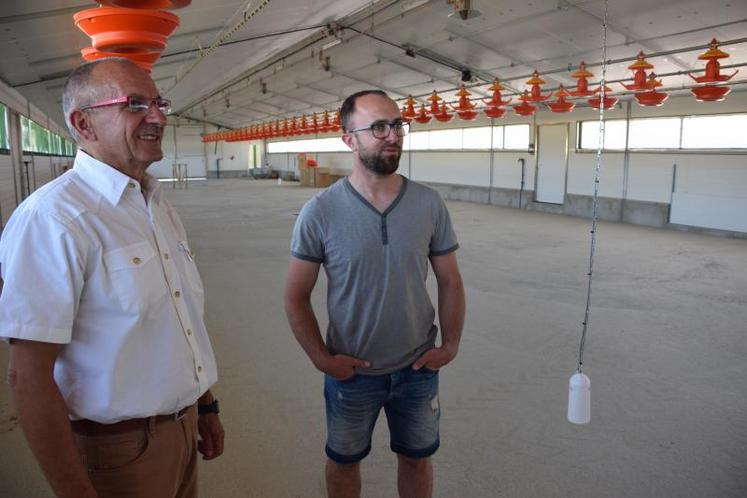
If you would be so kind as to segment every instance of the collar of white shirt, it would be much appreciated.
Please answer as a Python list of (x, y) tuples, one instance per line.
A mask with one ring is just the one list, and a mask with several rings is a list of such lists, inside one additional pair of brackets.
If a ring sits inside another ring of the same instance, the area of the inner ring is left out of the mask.
[(98, 192), (114, 206), (118, 205), (127, 189), (129, 184), (135, 184), (139, 189), (144, 188), (145, 197), (159, 203), (161, 194), (160, 184), (156, 179), (147, 173), (145, 175), (145, 185), (141, 186), (138, 181), (128, 176), (111, 166), (95, 158), (80, 149), (77, 152), (73, 169), (85, 183)]

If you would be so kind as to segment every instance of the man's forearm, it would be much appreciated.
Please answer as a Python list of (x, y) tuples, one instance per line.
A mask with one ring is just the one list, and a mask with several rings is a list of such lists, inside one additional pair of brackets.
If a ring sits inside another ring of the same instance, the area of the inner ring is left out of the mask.
[(442, 340), (442, 348), (449, 350), (455, 355), (458, 351), (460, 341), (463, 327), (465, 312), (465, 298), (463, 285), (460, 278), (455, 282), (451, 282), (447, 284), (439, 285), (438, 299), (439, 303), (439, 320), (441, 328)]
[(20, 378), (12, 369), (9, 373), (9, 379), (20, 422), (30, 446), (55, 494), (61, 498), (88, 498), (97, 496), (82, 462), (74, 442), (66, 405), (54, 381), (43, 381), (31, 378)]
[(310, 302), (286, 301), (286, 312), (290, 326), (295, 337), (314, 365), (319, 368), (325, 358), (330, 355), (323, 340), (317, 320)]

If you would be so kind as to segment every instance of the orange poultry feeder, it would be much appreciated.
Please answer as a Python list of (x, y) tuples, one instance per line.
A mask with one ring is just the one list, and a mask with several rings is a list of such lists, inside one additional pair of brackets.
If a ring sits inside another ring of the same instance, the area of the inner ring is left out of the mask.
[[(722, 51), (718, 47), (718, 42), (715, 38), (711, 41), (709, 50), (697, 57), (701, 60), (707, 60), (705, 75), (698, 77), (689, 74), (697, 83), (721, 83), (729, 80), (739, 71), (736, 71), (730, 75), (725, 75), (720, 73), (720, 66), (719, 59), (728, 57), (728, 54)], [(726, 95), (730, 92), (731, 88), (724, 86), (708, 85), (692, 88), (691, 91), (695, 96), (697, 101), (723, 101)]]
[(294, 136), (298, 134), (298, 128), (297, 121), (295, 116), (294, 115), (291, 119), (289, 127), (289, 131), (288, 135), (290, 136)]
[(160, 58), (160, 52), (156, 51), (150, 52), (146, 51), (123, 54), (114, 52), (108, 52), (100, 51), (92, 47), (86, 47), (81, 50), (81, 53), (84, 60), (89, 61), (97, 60), (102, 58), (115, 57), (120, 57), (124, 56), (139, 66), (146, 71), (150, 73), (154, 63)]
[(517, 115), (524, 116), (531, 116), (537, 111), (537, 107), (530, 104), (532, 98), (529, 91), (525, 90), (523, 94), (518, 97), (521, 103), (513, 106), (514, 111)]
[(427, 100), (431, 101), (430, 107), (428, 110), (429, 113), (434, 116), (440, 112), (439, 106), (438, 102), (442, 99), (441, 98), (434, 89), (432, 93)]
[(569, 112), (573, 110), (576, 104), (573, 102), (569, 102), (564, 99), (570, 96), (569, 92), (565, 89), (563, 85), (561, 84), (555, 94), (558, 100), (545, 102), (552, 112), (559, 113), (565, 113)]
[(452, 120), (454, 115), (448, 112), (446, 101), (443, 101), (440, 108), (438, 113), (432, 115), (437, 121), (442, 122), (448, 122)]
[(594, 75), (586, 69), (586, 65), (584, 61), (579, 64), (579, 69), (569, 75), (573, 78), (578, 80), (576, 90), (568, 92), (570, 95), (576, 97), (584, 97), (593, 96), (594, 92), (588, 89), (588, 78)]
[(299, 128), (298, 130), (299, 134), (307, 134), (311, 133), (306, 116), (305, 112), (301, 118)]
[(601, 106), (605, 110), (613, 109), (619, 100), (617, 97), (612, 97), (608, 96), (611, 91), (611, 89), (605, 85), (604, 88), (604, 97), (601, 96), (602, 92), (602, 88), (601, 86), (594, 91), (595, 96), (587, 100), (591, 107), (595, 109), (600, 109)]
[(525, 83), (532, 86), (527, 102), (540, 102), (544, 101), (550, 97), (550, 95), (541, 95), (541, 85), (545, 84), (545, 82), (539, 75), (538, 71), (536, 70), (532, 73), (532, 77)]
[(310, 134), (318, 134), (319, 132), (319, 124), (317, 114), (315, 111), (312, 115), (312, 122), (310, 126)]
[(418, 123), (422, 124), (426, 124), (431, 121), (432, 117), (426, 109), (424, 104), (421, 104), (421, 108), (413, 119)]
[(655, 67), (645, 60), (643, 52), (642, 51), (638, 54), (636, 62), (627, 67), (629, 69), (635, 71), (634, 76), (634, 82), (629, 85), (622, 83), (620, 84), (628, 90), (637, 91), (645, 91), (655, 89), (652, 85), (656, 80), (648, 77), (646, 73), (646, 69), (652, 69)]
[(634, 96), (639, 105), (648, 107), (661, 106), (669, 97), (668, 93), (662, 92), (658, 92), (654, 89), (662, 85), (661, 81), (656, 80), (654, 73), (651, 73), (647, 82), (651, 89), (651, 90), (643, 92), (637, 92)]
[(97, 3), (114, 7), (118, 7), (144, 9), (178, 9), (188, 6), (191, 2), (191, 0), (97, 0)]
[(506, 112), (506, 108), (502, 107), (497, 107), (487, 106), (483, 111), (487, 117), (491, 118), (496, 119), (500, 118), (504, 116)]
[(490, 107), (499, 107), (504, 106), (510, 103), (512, 99), (510, 98), (504, 101), (502, 98), (501, 91), (505, 89), (500, 83), (497, 77), (489, 88), (489, 90), (493, 92), (492, 96), (490, 100), (482, 100)]
[(76, 26), (91, 38), (92, 46), (98, 50), (114, 52), (125, 54), (129, 52), (156, 51), (160, 52), (165, 49), (168, 36), (179, 26), (179, 19), (176, 15), (163, 11), (132, 9), (116, 7), (100, 7), (81, 11), (73, 15)]
[(319, 131), (323, 133), (330, 131), (331, 127), (332, 126), (330, 120), (329, 113), (326, 109), (323, 114), (322, 122), (319, 126)]
[(479, 113), (473, 109), (477, 106), (471, 102), (470, 103), (469, 97), (471, 94), (463, 84), (455, 94), (460, 97), (457, 106), (450, 105), (456, 112), (462, 120), (469, 120), (467, 121), (475, 120), (478, 114)]
[(415, 117), (416, 113), (414, 106), (416, 102), (412, 95), (408, 95), (408, 96), (404, 104), (402, 109), (401, 116), (405, 122), (411, 122), (414, 117)]
[(337, 132), (341, 130), (341, 116), (339, 110), (335, 112), (335, 117), (331, 125), (330, 132)]

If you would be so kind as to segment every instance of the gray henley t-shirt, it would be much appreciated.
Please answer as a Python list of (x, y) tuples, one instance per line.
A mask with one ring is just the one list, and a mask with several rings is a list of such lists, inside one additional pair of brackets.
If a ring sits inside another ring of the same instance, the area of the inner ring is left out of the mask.
[(301, 211), (294, 228), (291, 243), (291, 253), (296, 258), (323, 264), (328, 280), (327, 304), (329, 319), (326, 344), (331, 354), (344, 354), (369, 361), (372, 367), (356, 371), (362, 374), (386, 374), (408, 366), (435, 344), (437, 329), (434, 323), (435, 311), (428, 295), (426, 285), (429, 257), (444, 255), (456, 250), (458, 245), (446, 206), (436, 191), (403, 177), (400, 194), (384, 212), (380, 212), (359, 194), (345, 177), (309, 200)]

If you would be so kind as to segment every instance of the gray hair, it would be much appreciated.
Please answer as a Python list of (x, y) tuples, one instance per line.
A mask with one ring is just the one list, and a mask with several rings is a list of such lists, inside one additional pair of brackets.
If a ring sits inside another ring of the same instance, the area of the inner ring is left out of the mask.
[(108, 57), (84, 63), (73, 70), (67, 78), (64, 86), (62, 100), (63, 112), (66, 125), (71, 136), (79, 146), (80, 144), (80, 138), (70, 119), (72, 112), (85, 106), (90, 104), (98, 98), (101, 92), (94, 86), (93, 73), (96, 67), (101, 64), (108, 63), (114, 63), (122, 66), (135, 67), (139, 67), (128, 59), (121, 57)]

